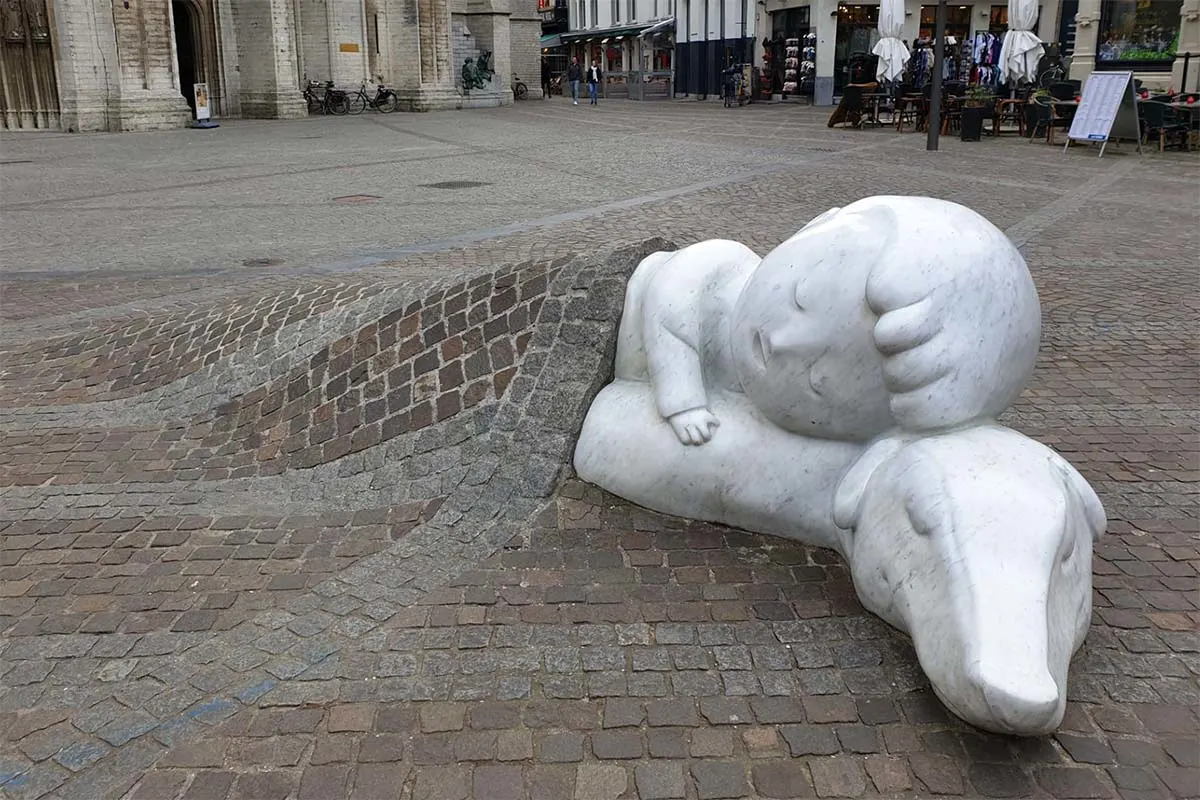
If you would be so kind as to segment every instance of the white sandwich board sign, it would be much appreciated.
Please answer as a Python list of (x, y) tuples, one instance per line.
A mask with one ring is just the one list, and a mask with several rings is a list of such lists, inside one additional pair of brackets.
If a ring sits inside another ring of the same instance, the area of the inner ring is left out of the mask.
[(1138, 118), (1137, 99), (1132, 71), (1114, 72), (1093, 72), (1088, 78), (1083, 90), (1082, 97), (1071, 124), (1064, 150), (1069, 147), (1072, 140), (1101, 143), (1101, 158), (1108, 141), (1115, 139), (1129, 139), (1137, 142), (1139, 154), (1141, 135)]

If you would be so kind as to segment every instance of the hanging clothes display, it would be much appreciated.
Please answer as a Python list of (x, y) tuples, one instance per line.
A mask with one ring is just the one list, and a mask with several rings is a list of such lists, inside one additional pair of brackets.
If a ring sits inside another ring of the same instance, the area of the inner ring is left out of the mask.
[(800, 40), (796, 38), (788, 38), (785, 43), (784, 78), (782, 90), (783, 95), (798, 94), (798, 76), (800, 61)]
[(981, 31), (974, 36), (970, 44), (972, 66), (970, 82), (989, 87), (995, 87), (1002, 84), (1000, 64), (1000, 57), (1004, 38), (1004, 34)]
[(801, 94), (813, 95), (815, 91), (816, 63), (815, 64), (817, 35), (813, 32), (803, 36), (803, 46), (801, 50), (801, 58), (799, 70), (799, 86)]
[[(908, 82), (917, 87), (922, 87), (931, 82), (934, 58), (934, 47), (931, 41), (918, 39), (913, 42), (912, 54), (907, 71)], [(961, 58), (959, 41), (953, 37), (946, 37), (942, 69), (942, 82), (953, 82), (960, 79)]]

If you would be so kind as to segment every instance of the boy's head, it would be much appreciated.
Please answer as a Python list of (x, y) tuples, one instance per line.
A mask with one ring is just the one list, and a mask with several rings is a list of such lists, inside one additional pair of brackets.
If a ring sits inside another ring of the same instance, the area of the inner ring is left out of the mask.
[(731, 328), (733, 356), (744, 391), (766, 416), (783, 428), (806, 436), (865, 441), (892, 427), (927, 433), (995, 416), (1017, 397), (1032, 370), (1040, 336), (1040, 310), (1035, 289), (1023, 259), (1005, 235), (977, 213), (957, 204), (930, 198), (885, 196), (869, 198), (821, 215), (766, 256), (739, 299)]

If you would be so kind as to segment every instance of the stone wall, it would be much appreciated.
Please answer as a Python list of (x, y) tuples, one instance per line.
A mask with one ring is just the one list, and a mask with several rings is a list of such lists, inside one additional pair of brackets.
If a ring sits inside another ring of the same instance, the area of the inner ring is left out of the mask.
[(530, 98), (541, 97), (541, 23), (535, 0), (511, 0), (512, 9), (509, 21), (509, 44), (512, 71), (528, 86)]
[[(312, 0), (200, 0), (197, 67), (209, 85), (218, 115), (269, 118), (297, 117), (307, 114), (301, 93), (306, 80), (332, 80), (340, 87), (353, 88), (376, 74), (396, 89), (402, 110), (430, 110), (463, 106), (458, 90), (463, 60), (490, 49), (497, 78), (492, 88), (472, 99), (474, 105), (495, 105), (510, 101), (505, 92), (515, 70), (533, 91), (538, 84), (538, 23), (532, 0), (523, 0), (511, 31), (507, 0), (367, 0)], [(66, 130), (145, 130), (183, 126), (192, 117), (180, 91), (170, 2), (107, 3), (103, 0), (57, 0), (54, 32), (63, 124)], [(510, 57), (516, 41), (516, 61)]]
[[(301, 79), (296, 67), (294, 17), (290, 0), (231, 0), (232, 17), (237, 33), (236, 63), (240, 78), (240, 106), (243, 117), (281, 118), (302, 116), (307, 113), (299, 88)], [(228, 60), (231, 56), (227, 50), (224, 57)]]
[(170, 5), (161, 3), (117, 5), (95, 0), (64, 0), (55, 6), (55, 36), (59, 62), (59, 90), (63, 129), (78, 131), (101, 130), (133, 131), (180, 127), (191, 115), (179, 91), (174, 52)]

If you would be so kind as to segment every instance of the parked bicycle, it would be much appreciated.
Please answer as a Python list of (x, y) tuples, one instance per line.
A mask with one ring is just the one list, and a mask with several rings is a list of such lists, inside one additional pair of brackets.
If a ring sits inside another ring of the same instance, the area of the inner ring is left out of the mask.
[(309, 113), (344, 115), (349, 112), (349, 99), (345, 91), (334, 89), (332, 81), (309, 81), (303, 93), (306, 101)]
[(381, 84), (377, 84), (374, 98), (368, 95), (366, 82), (364, 82), (356, 93), (349, 98), (349, 114), (360, 114), (368, 107), (374, 108), (381, 113), (389, 113), (395, 110), (397, 106), (397, 99), (394, 91)]
[(527, 95), (528, 89), (527, 85), (514, 73), (512, 76), (512, 88), (514, 100), (524, 99)]
[(723, 92), (724, 106), (727, 108), (743, 105), (742, 88), (743, 73), (740, 67), (734, 66), (724, 70)]
[(1037, 84), (1039, 88), (1047, 88), (1052, 84), (1067, 81), (1069, 78), (1069, 64), (1065, 63), (1061, 60), (1057, 60), (1039, 74)]

